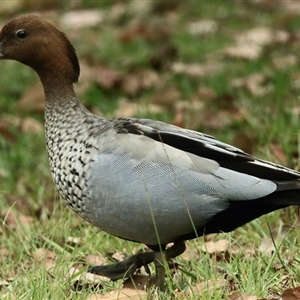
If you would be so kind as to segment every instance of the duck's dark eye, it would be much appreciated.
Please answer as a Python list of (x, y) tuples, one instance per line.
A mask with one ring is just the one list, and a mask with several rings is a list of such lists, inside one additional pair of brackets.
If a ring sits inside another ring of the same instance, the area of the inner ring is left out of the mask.
[(25, 30), (21, 29), (17, 31), (16, 34), (16, 35), (19, 39), (23, 39), (27, 36), (27, 32)]

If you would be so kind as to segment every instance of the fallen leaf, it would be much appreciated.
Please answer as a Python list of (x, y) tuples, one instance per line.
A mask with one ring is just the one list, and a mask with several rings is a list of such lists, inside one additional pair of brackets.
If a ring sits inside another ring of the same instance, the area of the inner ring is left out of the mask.
[(78, 84), (75, 85), (75, 89), (77, 94), (82, 95), (95, 83), (102, 88), (106, 89), (110, 89), (118, 85), (121, 81), (122, 77), (120, 73), (108, 67), (99, 65), (95, 66), (92, 65), (86, 61), (82, 60), (80, 65), (81, 69), (81, 79)]
[(198, 247), (195, 246), (195, 242), (187, 242), (186, 245), (186, 250), (179, 256), (188, 261), (192, 259), (195, 260), (199, 260), (201, 255), (200, 255)]
[(191, 100), (195, 102), (200, 102), (209, 101), (217, 98), (215, 91), (213, 89), (206, 87), (200, 87), (195, 93), (191, 95)]
[(156, 72), (151, 70), (135, 70), (122, 78), (121, 87), (124, 92), (128, 95), (131, 96), (135, 96), (140, 92), (143, 90), (155, 87), (156, 86), (162, 81)]
[(242, 254), (244, 259), (247, 258), (254, 257), (256, 254), (256, 250), (253, 248), (245, 247), (241, 247), (236, 245), (232, 245), (230, 249), (230, 255), (238, 255)]
[(231, 81), (231, 85), (235, 88), (239, 88), (244, 87), (249, 90), (249, 92), (253, 94), (255, 96), (263, 96), (271, 92), (274, 88), (272, 84), (267, 84), (267, 78), (264, 74), (260, 73), (253, 73), (248, 76), (241, 78), (236, 78)]
[(224, 239), (221, 239), (221, 240), (214, 242), (216, 241), (209, 241), (204, 243), (201, 248), (202, 251), (205, 252), (212, 254), (223, 252), (226, 252), (228, 248), (229, 244), (229, 241)]
[(45, 248), (40, 248), (38, 249), (32, 253), (34, 260), (42, 265), (48, 270), (55, 266), (56, 264), (56, 254), (53, 252)]
[(151, 100), (150, 101), (155, 104), (163, 106), (169, 109), (172, 109), (176, 103), (180, 100), (181, 96), (181, 93), (176, 85), (167, 85), (161, 87), (156, 90)]
[(298, 61), (297, 58), (297, 56), (292, 54), (288, 54), (290, 55), (282, 56), (281, 56), (273, 58), (273, 63), (274, 67), (278, 70), (283, 70), (296, 65)]
[(6, 224), (7, 224), (10, 229), (14, 229), (18, 227), (19, 225), (24, 226), (28, 226), (33, 222), (33, 218), (30, 216), (24, 215), (18, 212), (11, 210), (7, 211), (3, 211), (1, 212), (1, 216), (3, 216), (3, 222), (2, 220), (3, 225)]
[(274, 228), (272, 233), (271, 234), (266, 236), (263, 238), (259, 247), (259, 250), (263, 253), (271, 256), (276, 250), (277, 252), (276, 246), (280, 244), (280, 243), (286, 236), (289, 230), (288, 226), (282, 226), (282, 222), (280, 221), (281, 224)]
[(262, 48), (260, 45), (252, 44), (245, 45), (243, 44), (239, 44), (234, 46), (230, 46), (224, 49), (222, 52), (225, 56), (233, 58), (239, 58), (249, 60), (254, 60), (260, 57), (260, 56), (262, 52)]
[(265, 27), (258, 27), (256, 28), (252, 28), (248, 30), (243, 32), (237, 36), (237, 43), (246, 45), (249, 44), (261, 45), (262, 46), (268, 45), (272, 43), (284, 43), (288, 41), (289, 37), (289, 33), (285, 31), (281, 30), (272, 30), (271, 28)]
[(286, 43), (290, 36), (288, 32), (281, 30), (273, 30), (269, 28), (265, 27), (260, 27), (256, 28), (252, 28), (248, 30), (241, 32), (236, 35), (236, 43), (234, 46), (230, 46), (224, 49), (222, 52), (225, 56), (236, 58), (240, 58), (250, 60), (254, 60), (260, 57), (265, 46), (269, 45), (273, 43)]
[(187, 64), (180, 62), (176, 62), (171, 65), (171, 68), (173, 72), (178, 73), (182, 73), (188, 75), (192, 77), (200, 78), (212, 76), (217, 74), (221, 72), (223, 68), (222, 64), (214, 61), (215, 62), (208, 62), (204, 64), (200, 64), (196, 63)]
[(176, 101), (175, 106), (173, 109), (174, 117), (172, 123), (174, 125), (184, 128), (194, 128), (198, 127), (200, 119), (199, 118), (199, 114), (202, 113), (202, 108), (203, 110), (204, 105), (202, 102), (198, 101)]
[(284, 300), (300, 300), (300, 287), (295, 287), (297, 288), (291, 288), (284, 291), (283, 292), (281, 295), (281, 299)]
[(206, 19), (202, 20), (190, 22), (188, 25), (188, 32), (194, 35), (202, 36), (214, 34), (217, 30), (218, 29), (218, 25), (216, 21), (214, 20)]
[(106, 259), (103, 256), (90, 254), (85, 257), (85, 260), (87, 264), (92, 266), (103, 265), (107, 264), (107, 263)]

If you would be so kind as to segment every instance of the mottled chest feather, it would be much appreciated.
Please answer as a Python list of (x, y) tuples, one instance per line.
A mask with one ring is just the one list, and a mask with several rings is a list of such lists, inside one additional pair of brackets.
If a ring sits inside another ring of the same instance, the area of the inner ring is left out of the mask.
[(64, 111), (63, 115), (56, 109), (51, 108), (46, 110), (46, 144), (49, 157), (50, 167), (53, 179), (60, 194), (71, 208), (80, 215), (85, 218), (86, 208), (86, 201), (89, 201), (89, 193), (87, 183), (90, 174), (91, 166), (100, 152), (101, 142), (99, 135), (99, 131), (104, 127), (108, 126), (105, 121), (102, 125), (100, 118), (91, 114), (86, 111), (77, 110)]

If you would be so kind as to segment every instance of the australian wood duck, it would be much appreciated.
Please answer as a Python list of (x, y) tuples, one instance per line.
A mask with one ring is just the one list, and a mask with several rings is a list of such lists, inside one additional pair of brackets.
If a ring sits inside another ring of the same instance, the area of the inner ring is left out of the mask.
[[(81, 105), (73, 89), (73, 84), (78, 80), (80, 69), (75, 50), (65, 35), (41, 17), (33, 15), (23, 15), (8, 22), (0, 31), (0, 58), (16, 60), (35, 69), (43, 85), (46, 99), (45, 113), (46, 141), (53, 180), (61, 196), (72, 209), (88, 222), (117, 237), (146, 244), (153, 252), (137, 254), (124, 261), (111, 266), (99, 266), (90, 268), (90, 272), (106, 275), (114, 280), (131, 275), (139, 267), (154, 262), (156, 269), (156, 284), (161, 290), (164, 284), (165, 270), (162, 264), (165, 258), (171, 258), (180, 254), (185, 250), (184, 241), (207, 234), (223, 231), (228, 232), (262, 215), (278, 209), (299, 203), (300, 173), (276, 164), (255, 158), (239, 149), (219, 141), (208, 135), (174, 126), (154, 120), (144, 119), (122, 119), (110, 120), (93, 114)], [(174, 247), (166, 249), (166, 244), (174, 242)]]

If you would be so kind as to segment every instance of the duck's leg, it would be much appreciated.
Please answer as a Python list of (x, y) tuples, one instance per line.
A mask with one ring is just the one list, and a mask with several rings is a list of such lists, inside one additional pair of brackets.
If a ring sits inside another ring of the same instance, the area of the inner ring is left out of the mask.
[(166, 272), (165, 267), (165, 262), (168, 260), (176, 257), (184, 252), (186, 248), (184, 242), (182, 241), (177, 241), (179, 242), (175, 242), (173, 246), (165, 250), (161, 248), (159, 251), (155, 251), (155, 257), (154, 262), (156, 274), (155, 280), (155, 284), (158, 289), (162, 290), (164, 289), (165, 273)]
[(136, 270), (144, 266), (147, 273), (150, 272), (147, 265), (154, 261), (155, 255), (153, 252), (142, 252), (144, 253), (139, 253), (128, 258), (122, 261), (118, 262), (114, 264), (97, 266), (90, 267), (88, 270), (89, 273), (91, 273), (107, 277), (113, 280), (124, 279), (129, 277), (134, 274)]
[(166, 272), (165, 267), (166, 257), (164, 249), (159, 251), (155, 251), (155, 257), (154, 261), (155, 269), (155, 283), (156, 287), (160, 290), (164, 290), (165, 272)]

